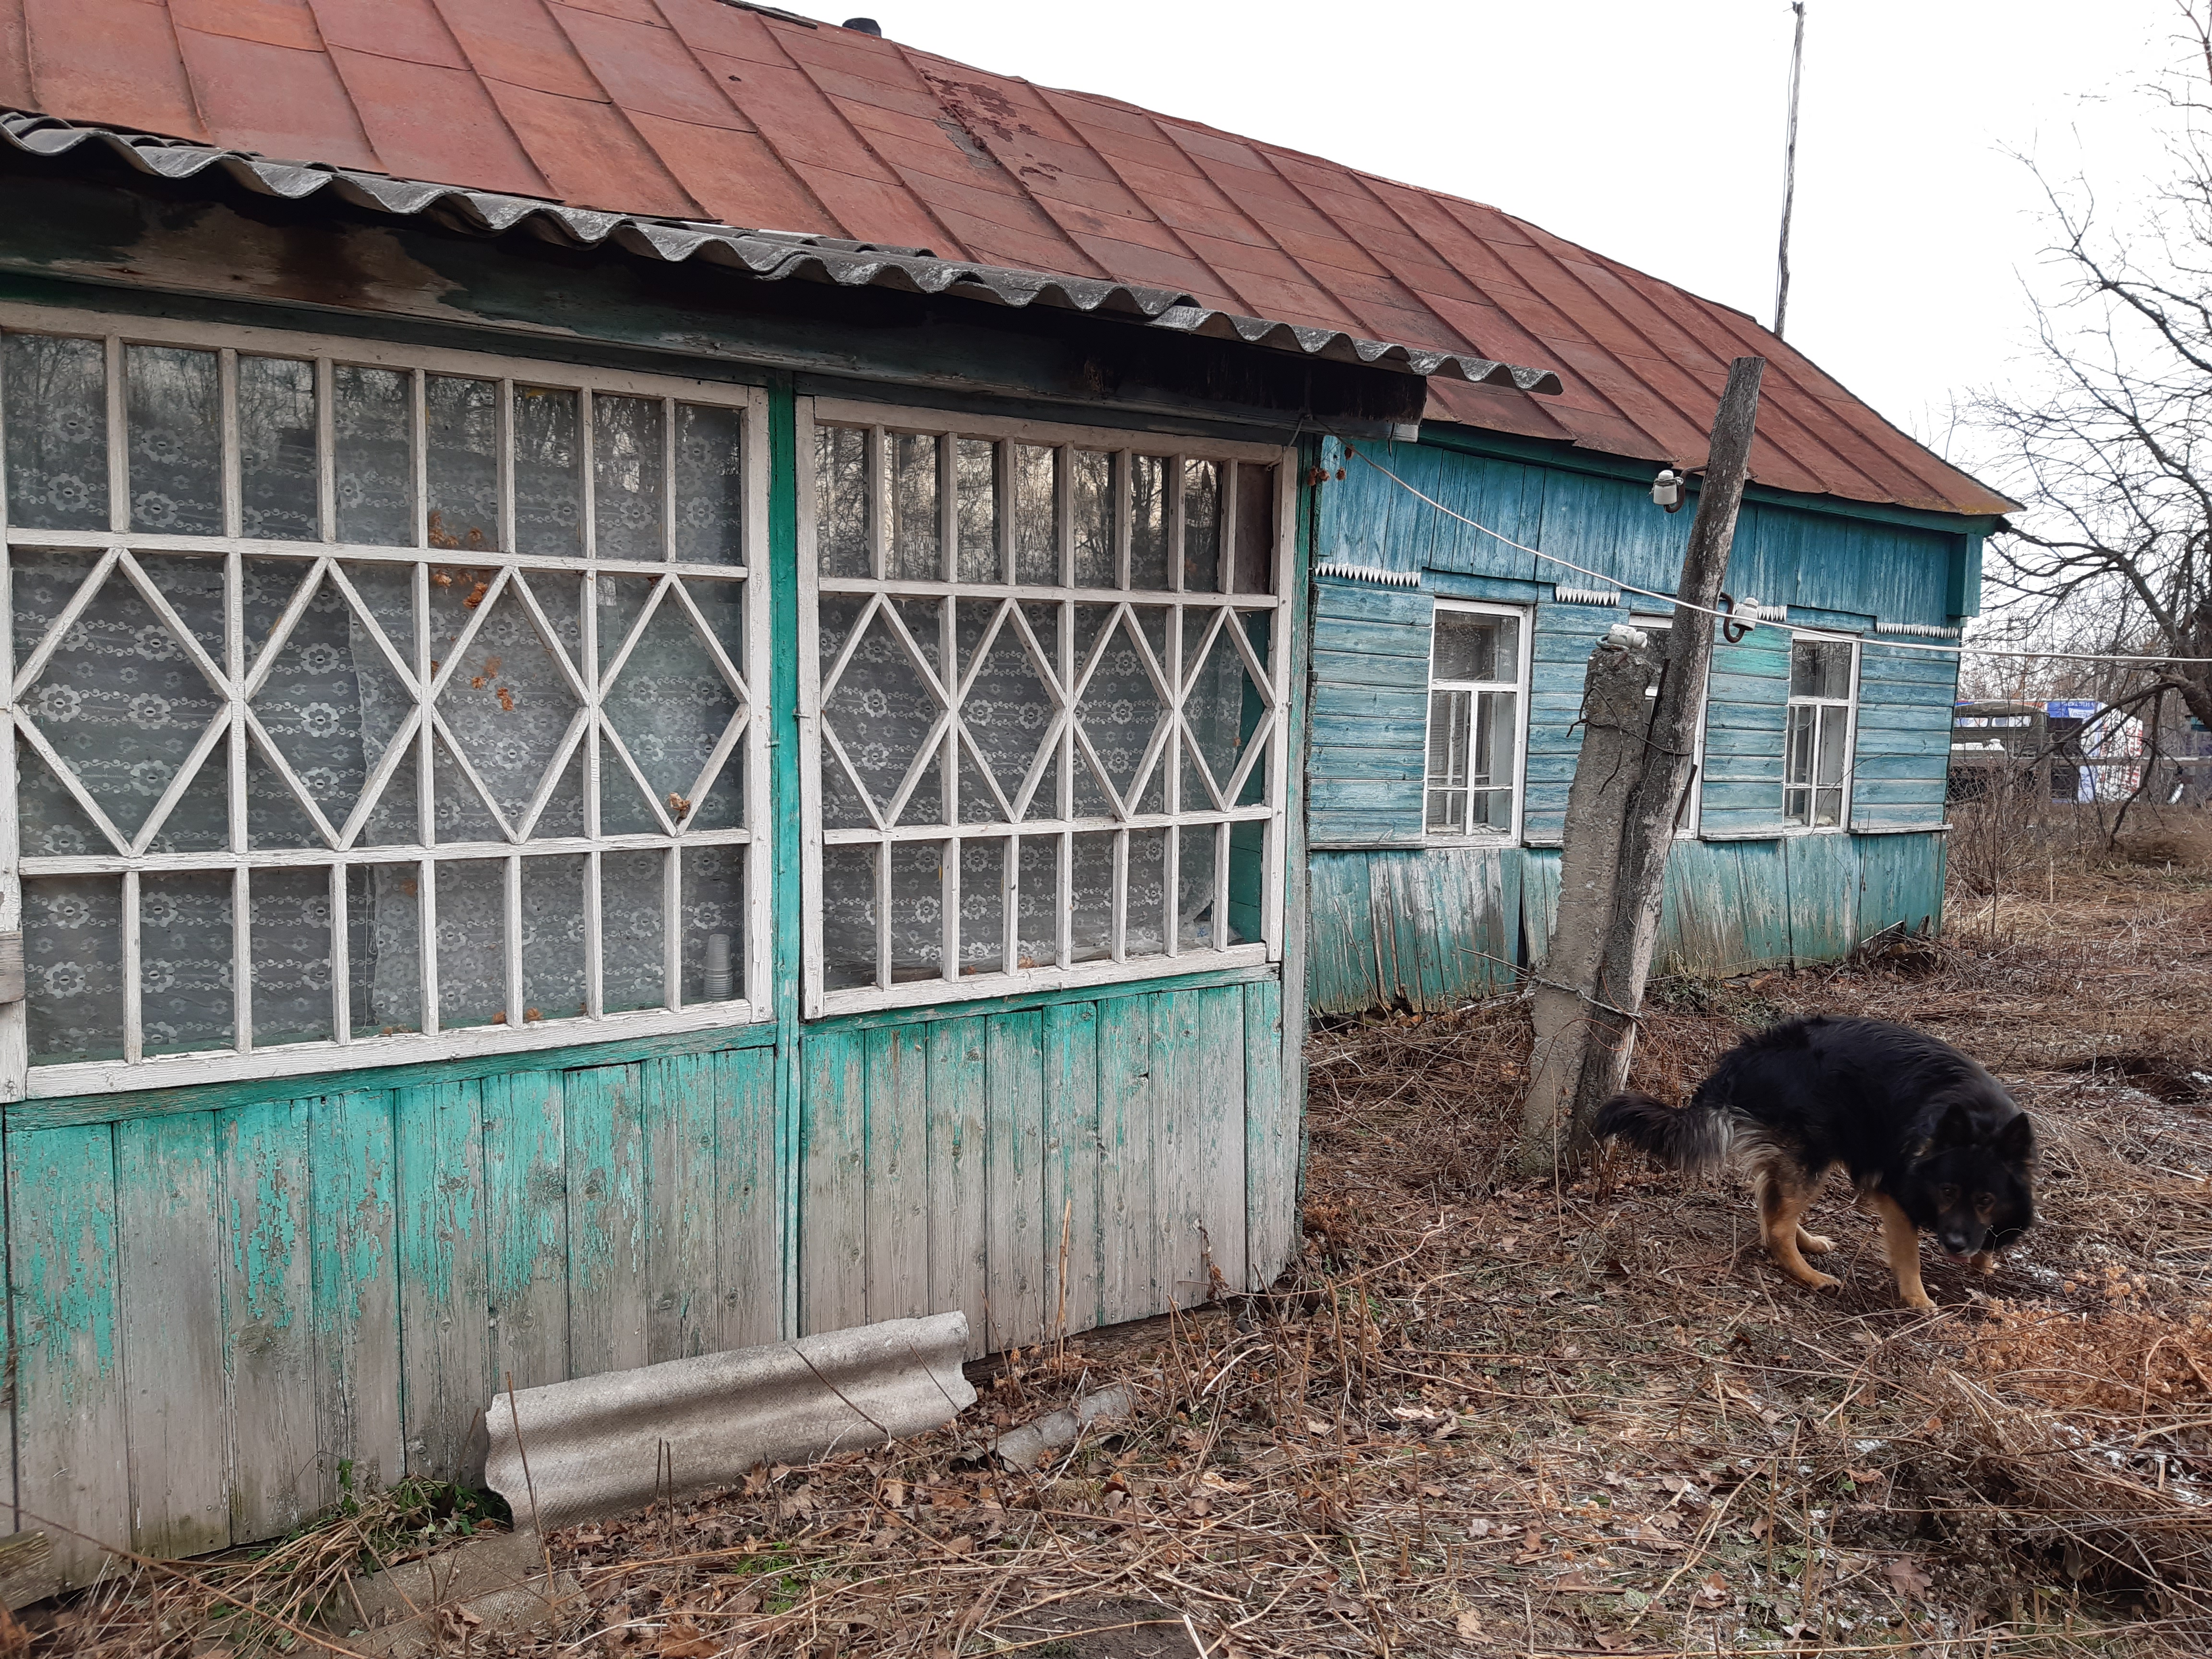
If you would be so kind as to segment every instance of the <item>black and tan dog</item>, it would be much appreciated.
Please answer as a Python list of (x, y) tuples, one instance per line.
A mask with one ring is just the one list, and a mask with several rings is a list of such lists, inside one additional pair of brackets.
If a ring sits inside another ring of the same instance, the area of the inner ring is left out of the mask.
[(1598, 1111), (1592, 1127), (1600, 1138), (1619, 1138), (1677, 1169), (1706, 1166), (1737, 1153), (1753, 1175), (1765, 1245), (1784, 1270), (1805, 1285), (1826, 1289), (1838, 1282), (1806, 1262), (1803, 1253), (1827, 1254), (1832, 1243), (1803, 1230), (1799, 1220), (1838, 1164), (1849, 1171), (1859, 1206), (1881, 1218), (1887, 1259), (1905, 1304), (1930, 1309), (1919, 1272), (1918, 1233), (1932, 1233), (1947, 1255), (1990, 1272), (1998, 1253), (2033, 1224), (2033, 1133), (2028, 1118), (1981, 1065), (1942, 1042), (1903, 1025), (1865, 1019), (1820, 1017), (1787, 1021), (1749, 1038), (1723, 1057), (1684, 1109), (1672, 1109), (1644, 1094), (1616, 1095)]

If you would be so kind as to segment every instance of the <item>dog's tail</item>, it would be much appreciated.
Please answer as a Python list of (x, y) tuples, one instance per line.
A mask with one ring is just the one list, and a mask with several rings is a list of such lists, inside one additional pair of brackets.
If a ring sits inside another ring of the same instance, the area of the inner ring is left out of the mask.
[(1676, 1109), (1644, 1093), (1627, 1092), (1614, 1096), (1600, 1108), (1592, 1121), (1592, 1131), (1599, 1139), (1620, 1139), (1666, 1164), (1679, 1169), (1695, 1169), (1717, 1163), (1727, 1152), (1728, 1138), (1724, 1123), (1717, 1112), (1695, 1103)]

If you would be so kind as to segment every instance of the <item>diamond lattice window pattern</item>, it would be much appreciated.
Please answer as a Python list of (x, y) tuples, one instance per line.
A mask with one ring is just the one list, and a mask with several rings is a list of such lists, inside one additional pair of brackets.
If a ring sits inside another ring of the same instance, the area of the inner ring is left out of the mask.
[(754, 414), (737, 395), (608, 376), (530, 379), (500, 363), (368, 363), (258, 344), (155, 344), (11, 330), (0, 336), (0, 380), (31, 1060), (53, 1067), (227, 1055), (235, 1069), (301, 1070), (474, 1042), (582, 1041), (605, 1020), (696, 1024), (750, 1017), (763, 942), (750, 790), (758, 781), (748, 576)]
[(1283, 678), (1272, 652), (1281, 619), (1274, 456), (1146, 454), (1097, 434), (934, 430), (821, 420), (814, 432), (813, 672), (820, 898), (810, 916), (818, 1007), (1007, 988), (1037, 975), (1161, 971), (1263, 954), (1279, 860)]

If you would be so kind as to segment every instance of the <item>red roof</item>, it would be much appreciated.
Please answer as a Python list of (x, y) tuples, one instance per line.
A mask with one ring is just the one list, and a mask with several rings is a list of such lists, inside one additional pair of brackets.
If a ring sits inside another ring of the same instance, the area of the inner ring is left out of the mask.
[(1204, 306), (1560, 371), (1562, 397), (1432, 380), (1429, 416), (1644, 459), (1698, 463), (1730, 357), (1753, 351), (1769, 357), (1753, 475), (1781, 489), (1960, 514), (1999, 514), (2012, 505), (1919, 446), (1750, 319), (1485, 206), (1093, 94), (1051, 90), (829, 24), (817, 26), (714, 0), (0, 0), (0, 106), (262, 153), (588, 207), (927, 247), (940, 256), (1182, 289)]

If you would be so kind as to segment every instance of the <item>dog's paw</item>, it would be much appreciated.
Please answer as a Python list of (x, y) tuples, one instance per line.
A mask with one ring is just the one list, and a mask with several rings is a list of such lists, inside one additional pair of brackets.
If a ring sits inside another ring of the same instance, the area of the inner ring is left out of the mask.
[(1801, 1281), (1814, 1290), (1832, 1290), (1839, 1287), (1841, 1282), (1838, 1278), (1824, 1273), (1813, 1272), (1804, 1275)]
[(1980, 1273), (1985, 1275), (1993, 1274), (1996, 1268), (1998, 1259), (1996, 1252), (1985, 1250), (1975, 1254), (1971, 1259), (1972, 1265)]
[(1834, 1241), (1825, 1236), (1813, 1234), (1800, 1229), (1797, 1234), (1796, 1242), (1800, 1251), (1809, 1254), (1828, 1254), (1835, 1249)]
[(1900, 1299), (1905, 1306), (1921, 1311), (1937, 1311), (1937, 1304), (1923, 1291), (1900, 1292)]

